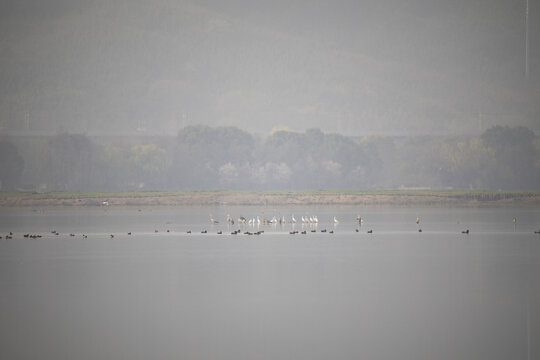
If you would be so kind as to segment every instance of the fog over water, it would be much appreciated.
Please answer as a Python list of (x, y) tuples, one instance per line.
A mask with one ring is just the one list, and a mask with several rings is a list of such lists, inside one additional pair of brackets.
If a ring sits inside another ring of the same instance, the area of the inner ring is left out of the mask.
[[(327, 359), (331, 358), (408, 359), (538, 359), (540, 322), (540, 242), (533, 230), (538, 229), (539, 209), (480, 209), (300, 207), (276, 209), (249, 207), (204, 207), (200, 208), (86, 209), (0, 210), (0, 227), (3, 236), (11, 228), (15, 238), (0, 240), (0, 346), (6, 358), (29, 359), (179, 359)], [(278, 215), (278, 209), (285, 217), (318, 216), (319, 225), (290, 224), (261, 226), (262, 235), (243, 235), (257, 226), (227, 226), (226, 215), (249, 217)], [(39, 239), (23, 238), (24, 230), (44, 235)], [(221, 223), (210, 226), (209, 212)], [(360, 228), (355, 220), (359, 213), (365, 220)], [(243, 231), (236, 236), (229, 233), (238, 227)], [(288, 234), (293, 228), (307, 233)], [(421, 234), (417, 230), (416, 217), (420, 219)], [(514, 227), (512, 215), (519, 220)], [(333, 225), (334, 215), (340, 223)], [(469, 235), (460, 233), (467, 228)]]
[[(19, 196), (6, 191), (74, 191), (379, 189), (409, 188), (498, 190), (485, 195), (505, 199), (508, 190), (523, 190), (523, 199), (540, 185), (540, 2), (532, 0), (384, 0), (380, 1), (108, 0), (0, 1), (0, 196)], [(540, 244), (539, 207), (474, 208), (232, 207), (119, 207), (105, 206), (0, 209), (0, 357), (8, 359), (447, 359), (540, 359)], [(238, 225), (239, 218), (286, 216), (286, 224)], [(315, 215), (320, 222), (301, 224), (300, 217)], [(235, 218), (235, 226), (226, 223), (227, 213)], [(289, 223), (294, 213), (299, 223)], [(211, 226), (210, 216), (220, 221)]]

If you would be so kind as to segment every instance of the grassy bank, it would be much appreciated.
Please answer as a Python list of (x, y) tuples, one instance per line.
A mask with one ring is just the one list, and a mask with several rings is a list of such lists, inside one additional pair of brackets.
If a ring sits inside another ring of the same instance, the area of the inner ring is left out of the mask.
[(291, 191), (284, 190), (270, 191), (240, 191), (218, 190), (196, 191), (92, 192), (52, 192), (46, 193), (24, 192), (0, 192), (0, 207), (29, 206), (103, 206), (103, 202), (107, 201), (110, 206), (134, 206), (157, 205), (180, 206), (203, 205), (356, 205), (364, 206), (379, 205), (388, 205), (463, 206), (540, 206), (540, 191), (480, 191), (458, 190), (376, 190), (335, 189), (331, 190), (313, 190)]

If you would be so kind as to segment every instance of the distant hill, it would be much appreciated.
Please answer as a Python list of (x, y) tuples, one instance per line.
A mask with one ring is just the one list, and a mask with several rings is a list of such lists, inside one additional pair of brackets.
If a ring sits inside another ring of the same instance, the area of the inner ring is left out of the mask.
[(24, 0), (2, 5), (0, 20), (0, 133), (55, 133), (65, 131), (91, 134), (175, 134), (187, 124), (233, 125), (255, 133), (269, 133), (275, 126), (286, 125), (297, 132), (314, 127), (350, 135), (478, 134), (495, 124), (524, 125), (540, 133), (540, 5), (530, 3), (529, 52), (529, 79), (524, 78), (525, 4), (507, 0), (455, 1), (420, 0), (363, 2), (343, 0), (335, 1), (276, 1), (258, 4), (245, 0), (220, 1), (214, 0), (190, 1), (95, 0), (75, 4), (68, 0), (38, 1)]

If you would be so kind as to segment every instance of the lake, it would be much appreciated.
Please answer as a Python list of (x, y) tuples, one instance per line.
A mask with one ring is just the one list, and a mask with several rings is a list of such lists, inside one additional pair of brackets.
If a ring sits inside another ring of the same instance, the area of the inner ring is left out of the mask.
[[(540, 237), (540, 209), (532, 208), (284, 207), (118, 207), (92, 208), (1, 208), (0, 213), (0, 347), (3, 359), (391, 359), (540, 359)], [(285, 216), (286, 224), (238, 225), (238, 217), (268, 219)], [(301, 217), (318, 217), (318, 223), (301, 224)], [(24, 234), (40, 234), (42, 238), (24, 238)], [(232, 226), (227, 223), (227, 213), (236, 221)], [(364, 220), (360, 227), (356, 219), (358, 214)], [(210, 216), (220, 221), (212, 226)], [(290, 224), (293, 213), (298, 223)], [(244, 235), (263, 230), (260, 235)], [(5, 238), (12, 231), (13, 239)]]

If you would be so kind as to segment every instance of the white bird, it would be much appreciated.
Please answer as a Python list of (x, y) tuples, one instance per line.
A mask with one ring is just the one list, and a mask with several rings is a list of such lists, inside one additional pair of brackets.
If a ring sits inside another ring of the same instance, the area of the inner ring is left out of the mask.
[(313, 219), (315, 223), (316, 223), (320, 222), (318, 221), (318, 217), (316, 216), (314, 216)]
[(261, 221), (258, 215), (257, 216), (257, 225), (260, 225), (261, 223)]
[(334, 224), (338, 224), (340, 222), (336, 219), (335, 215), (333, 219), (334, 223)]
[(292, 219), (292, 223), (296, 223), (297, 222), (294, 216), (294, 214), (292, 214), (291, 221)]
[(211, 214), (210, 215), (210, 221), (212, 224), (216, 224), (220, 222), (219, 221), (213, 218)]
[(418, 226), (420, 222), (420, 218), (418, 216), (416, 219), (416, 223)]

